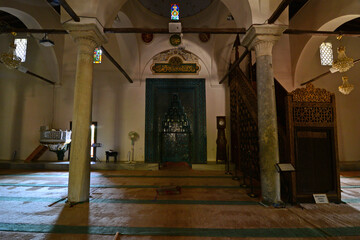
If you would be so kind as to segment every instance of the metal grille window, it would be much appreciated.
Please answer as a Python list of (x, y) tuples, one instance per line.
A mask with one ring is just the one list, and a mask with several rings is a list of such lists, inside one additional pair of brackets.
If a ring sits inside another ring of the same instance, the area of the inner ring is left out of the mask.
[(16, 56), (20, 57), (21, 58), (21, 62), (25, 62), (26, 58), (27, 44), (27, 39), (25, 38), (17, 38), (14, 40), (14, 44), (16, 44), (16, 48), (15, 52)]
[(333, 55), (332, 44), (329, 42), (323, 42), (320, 46), (320, 55), (321, 65), (326, 66), (331, 66), (333, 63)]

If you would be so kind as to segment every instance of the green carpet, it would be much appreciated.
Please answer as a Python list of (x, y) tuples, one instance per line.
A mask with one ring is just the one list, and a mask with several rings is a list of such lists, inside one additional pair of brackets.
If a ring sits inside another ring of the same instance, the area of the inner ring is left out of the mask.
[[(259, 203), (255, 201), (224, 201), (202, 200), (149, 200), (127, 199), (106, 199), (90, 198), (90, 203), (111, 203), (134, 204), (179, 204), (202, 205), (259, 205)], [(39, 202), (52, 203), (60, 200), (62, 198), (56, 198), (48, 197), (50, 198), (27, 197), (16, 197), (0, 196), (0, 201), (8, 201), (31, 202)], [(60, 202), (66, 202), (64, 200)]]

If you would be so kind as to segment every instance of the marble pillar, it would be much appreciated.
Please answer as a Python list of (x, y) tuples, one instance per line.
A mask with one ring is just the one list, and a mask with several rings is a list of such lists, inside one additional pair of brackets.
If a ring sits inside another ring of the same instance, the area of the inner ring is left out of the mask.
[(243, 46), (248, 46), (249, 50), (255, 49), (256, 59), (257, 99), (258, 97), (258, 119), (260, 167), (261, 184), (262, 202), (269, 204), (276, 204), (281, 202), (280, 191), (280, 176), (275, 167), (275, 164), (279, 163), (279, 154), (278, 137), (275, 93), (274, 80), (272, 64), (272, 50), (275, 43), (280, 37), (286, 26), (282, 26), (269, 24), (267, 25), (253, 25), (247, 32), (242, 42)]
[(106, 41), (101, 29), (96, 23), (81, 24), (77, 23), (67, 23), (63, 25), (70, 33), (77, 45), (77, 60), (76, 75), (74, 91), (74, 101), (72, 127), (72, 139), (70, 155), (69, 175), (68, 194), (68, 200), (70, 204), (75, 203), (89, 201), (90, 183), (90, 127), (92, 120), (92, 101), (93, 79), (93, 59), (94, 49)]

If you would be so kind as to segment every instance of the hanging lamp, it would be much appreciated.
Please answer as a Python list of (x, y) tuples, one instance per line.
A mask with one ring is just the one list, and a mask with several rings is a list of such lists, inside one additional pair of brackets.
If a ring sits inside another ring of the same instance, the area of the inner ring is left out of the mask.
[(342, 85), (338, 87), (339, 91), (343, 94), (346, 95), (350, 94), (350, 92), (354, 89), (354, 85), (353, 85), (348, 82), (348, 77), (344, 76), (342, 78), (343, 83)]
[[(353, 58), (351, 58), (347, 57), (345, 52), (346, 50), (346, 48), (345, 47), (340, 45), (337, 49), (338, 55), (338, 59), (333, 63), (332, 68), (340, 72), (345, 72), (347, 71), (354, 66), (354, 62)], [(341, 35), (336, 38), (340, 41), (341, 41), (342, 37), (342, 35)]]

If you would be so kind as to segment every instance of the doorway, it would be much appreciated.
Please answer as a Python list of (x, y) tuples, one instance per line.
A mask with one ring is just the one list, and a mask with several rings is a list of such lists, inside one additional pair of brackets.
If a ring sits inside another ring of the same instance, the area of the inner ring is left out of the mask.
[[(96, 161), (97, 159), (96, 153), (97, 133), (97, 122), (92, 122), (90, 126), (90, 155), (91, 161)], [(68, 160), (70, 160), (70, 158), (71, 142), (68, 146)], [(72, 130), (72, 121), (70, 121), (70, 130)]]
[(150, 78), (146, 80), (146, 105), (145, 128), (145, 162), (150, 163), (158, 163), (161, 158), (161, 139), (162, 123), (171, 103), (174, 93), (178, 96), (185, 113), (188, 119), (191, 133), (191, 139), (188, 145), (191, 158), (190, 160), (192, 164), (197, 163), (207, 164), (206, 120), (206, 109), (205, 86), (205, 79), (154, 79)]

